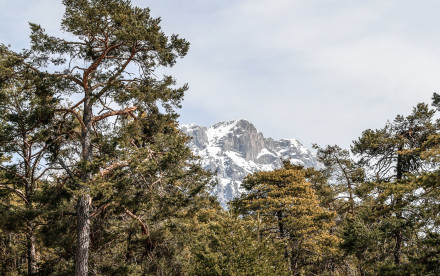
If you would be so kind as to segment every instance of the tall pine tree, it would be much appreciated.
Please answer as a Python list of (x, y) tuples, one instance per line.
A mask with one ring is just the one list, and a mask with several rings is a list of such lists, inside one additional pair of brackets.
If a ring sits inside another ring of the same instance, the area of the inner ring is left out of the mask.
[[(148, 9), (133, 7), (129, 1), (119, 0), (63, 0), (66, 9), (61, 25), (62, 30), (68, 34), (67, 39), (50, 36), (38, 24), (31, 24), (31, 49), (15, 57), (21, 60), (21, 66), (44, 79), (55, 80), (55, 97), (61, 99), (60, 103), (54, 111), (60, 126), (75, 121), (77, 128), (71, 128), (67, 139), (53, 136), (52, 157), (51, 161), (64, 168), (75, 188), (77, 233), (75, 267), (75, 275), (87, 275), (89, 271), (89, 255), (91, 240), (91, 219), (106, 207), (106, 202), (101, 206), (95, 205), (95, 198), (100, 204), (104, 193), (98, 183), (104, 177), (112, 177), (119, 169), (140, 167), (142, 164), (133, 165), (153, 154), (152, 160), (164, 156), (165, 162), (157, 161), (154, 168), (148, 168), (144, 174), (150, 177), (146, 182), (151, 186), (165, 184), (161, 187), (178, 184), (179, 176), (166, 176), (162, 172), (170, 169), (170, 165), (164, 168), (166, 162), (173, 162), (173, 154), (177, 156), (182, 153), (185, 138), (178, 138), (180, 150), (162, 141), (167, 135), (172, 137), (181, 136), (176, 129), (174, 109), (179, 106), (187, 86), (176, 87), (174, 79), (170, 75), (158, 79), (154, 73), (157, 68), (173, 66), (178, 58), (185, 56), (190, 44), (176, 35), (167, 36), (161, 31), (159, 18), (152, 18)], [(110, 134), (120, 132), (125, 126), (138, 124), (143, 134), (154, 131), (165, 137), (161, 140), (151, 141), (148, 135), (119, 142)], [(128, 208), (129, 204), (117, 204), (129, 216), (142, 225), (142, 219)], [(134, 147), (126, 150), (129, 154), (116, 156), (115, 152), (125, 151), (120, 147), (128, 147), (129, 142)], [(156, 144), (160, 150), (155, 151), (145, 143)], [(180, 160), (180, 170), (191, 166)], [(144, 153), (142, 159), (135, 159), (140, 152)], [(182, 171), (179, 178), (187, 178)], [(67, 137), (67, 133), (59, 132), (58, 135), (63, 135)], [(188, 153), (184, 153), (184, 158), (189, 158)], [(158, 115), (164, 111), (167, 116)], [(189, 189), (187, 193), (196, 191)], [(182, 187), (176, 190), (186, 190)], [(173, 179), (166, 181), (166, 177)]]

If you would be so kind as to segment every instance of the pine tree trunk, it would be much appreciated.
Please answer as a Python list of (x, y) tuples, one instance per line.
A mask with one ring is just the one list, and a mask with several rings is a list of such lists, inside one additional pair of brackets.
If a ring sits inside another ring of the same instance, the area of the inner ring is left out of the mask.
[(28, 234), (27, 252), (28, 258), (28, 275), (35, 275), (37, 272), (37, 260), (35, 244), (35, 236), (33, 228), (33, 224), (30, 223), (28, 226), (30, 230)]
[[(33, 188), (32, 172), (31, 163), (31, 159), (32, 149), (28, 141), (26, 135), (23, 138), (23, 144), (26, 145), (23, 151), (23, 155), (26, 159), (25, 166), (25, 179), (26, 177), (25, 186), (25, 195), (27, 202), (27, 208), (30, 213), (33, 209), (32, 197), (30, 196), (34, 193)], [(35, 243), (34, 223), (31, 221), (27, 221), (27, 230), (28, 228), (27, 237), (27, 257), (28, 275), (35, 275), (37, 272), (37, 263)], [(38, 164), (34, 164), (35, 167)]]
[(394, 251), (394, 261), (395, 265), (400, 265), (401, 250), (402, 238), (402, 231), (399, 229), (396, 234), (396, 243)]
[[(394, 256), (394, 261), (395, 265), (400, 265), (401, 250), (402, 238), (402, 230), (398, 229), (395, 234), (396, 239), (395, 237), (396, 242), (393, 254)], [(398, 153), (397, 162), (397, 173), (396, 177), (397, 181), (398, 181), (402, 180), (403, 176), (403, 168), (402, 155)], [(399, 209), (402, 201), (402, 199), (399, 195), (396, 200), (396, 205)], [(401, 213), (400, 211), (396, 213), (396, 218), (400, 220), (402, 217), (402, 211)], [(399, 151), (403, 150), (403, 146), (399, 146)]]
[[(76, 208), (77, 216), (77, 245), (76, 252), (75, 275), (78, 276), (87, 276), (88, 272), (88, 262), (90, 238), (90, 213), (91, 197), (89, 193), (89, 189), (84, 185), (80, 187), (81, 196), (78, 199)], [(86, 90), (84, 101), (84, 106), (83, 121), (85, 128), (82, 132), (82, 161), (86, 163), (86, 168), (81, 177), (84, 184), (91, 180), (92, 175), (90, 171), (89, 166), (93, 159), (92, 150), (92, 143), (91, 139), (92, 131), (92, 108), (90, 96)]]
[(278, 225), (281, 239), (282, 238), (284, 238), (284, 225), (282, 219), (283, 221), (283, 215), (281, 211), (277, 211), (276, 216), (277, 214)]
[(90, 238), (90, 221), (89, 217), (90, 207), (90, 195), (83, 195), (78, 199), (77, 206), (77, 245), (76, 254), (75, 275), (80, 276), (86, 276), (88, 273), (88, 261)]

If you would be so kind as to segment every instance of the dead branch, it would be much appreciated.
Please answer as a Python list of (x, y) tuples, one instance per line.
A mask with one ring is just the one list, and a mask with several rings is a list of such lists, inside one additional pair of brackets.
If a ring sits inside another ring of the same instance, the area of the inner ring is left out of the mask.
[(92, 218), (98, 215), (110, 206), (111, 203), (107, 203), (105, 204), (99, 208), (93, 213), (89, 216)]
[(122, 162), (117, 162), (112, 164), (106, 168), (99, 171), (101, 172), (99, 173), (101, 177), (104, 177), (108, 175), (113, 171), (118, 168), (125, 167), (129, 165), (129, 162), (127, 161), (120, 161)]
[(0, 184), (0, 188), (4, 188), (12, 191), (25, 201), (25, 202), (28, 206), (30, 204), (23, 192), (17, 189), (10, 187), (9, 186)]
[(128, 108), (127, 108), (123, 110), (116, 110), (107, 112), (99, 116), (97, 116), (93, 117), (92, 121), (95, 122), (99, 121), (111, 116), (119, 115), (123, 115), (127, 114), (131, 115), (131, 111), (132, 112), (137, 109), (137, 106), (132, 107)]
[(125, 213), (130, 216), (130, 217), (134, 219), (140, 224), (142, 231), (143, 235), (146, 237), (150, 236), (149, 235), (149, 231), (147, 227), (138, 216), (135, 215), (131, 212), (128, 209), (124, 208), (125, 209)]

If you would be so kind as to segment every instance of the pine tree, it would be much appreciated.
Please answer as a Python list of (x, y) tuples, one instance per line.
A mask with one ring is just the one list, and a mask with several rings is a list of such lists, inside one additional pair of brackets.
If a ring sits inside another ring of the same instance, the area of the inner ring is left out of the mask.
[(317, 151), (318, 161), (324, 165), (324, 169), (322, 169), (322, 173), (326, 176), (327, 181), (331, 182), (335, 193), (334, 198), (343, 199), (343, 202), (338, 202), (339, 207), (334, 206), (335, 210), (338, 209), (338, 213), (341, 214), (348, 212), (354, 215), (355, 209), (355, 195), (357, 187), (364, 179), (364, 170), (356, 164), (356, 163), (351, 157), (349, 151), (341, 149), (339, 146), (335, 145), (322, 148), (314, 144), (314, 147)]
[[(42, 221), (41, 216), (43, 207), (39, 199), (45, 175), (49, 168), (45, 162), (49, 146), (50, 126), (53, 119), (54, 108), (58, 101), (53, 96), (50, 79), (44, 79), (34, 72), (23, 67), (16, 55), (3, 45), (0, 49), (0, 148), (1, 157), (0, 172), (0, 189), (2, 193), (0, 199), (0, 224), (2, 233), (12, 233), (17, 237), (13, 242), (26, 244), (27, 274), (32, 275), (37, 273), (37, 233)], [(19, 252), (6, 252), (3, 254), (12, 256)], [(7, 266), (7, 262), (3, 259), (2, 263)], [(8, 271), (7, 267), (2, 268)], [(21, 241), (22, 237), (26, 241)]]
[[(147, 273), (153, 274), (180, 275), (183, 265), (180, 256), (182, 249), (182, 225), (202, 206), (201, 201), (207, 205), (211, 204), (204, 189), (211, 175), (202, 170), (195, 162), (189, 149), (186, 144), (189, 138), (179, 131), (172, 116), (153, 113), (143, 115), (120, 128), (116, 139), (121, 144), (121, 150), (114, 150), (120, 160), (130, 160), (129, 165), (101, 172), (95, 183), (100, 189), (94, 200), (99, 207), (94, 213), (92, 248), (107, 244), (111, 246), (102, 246), (99, 251), (92, 250), (92, 258), (95, 268), (103, 274), (114, 273), (118, 274)], [(111, 245), (117, 240), (118, 247)]]
[(257, 215), (255, 219), (251, 217), (247, 217), (242, 219), (231, 211), (226, 212), (218, 210), (214, 208), (203, 208), (193, 218), (188, 225), (189, 231), (187, 236), (188, 254), (187, 260), (184, 271), (186, 275), (290, 275), (288, 267), (284, 259), (283, 248), (283, 243), (275, 239), (271, 234), (267, 235), (262, 231), (267, 227)]
[[(392, 252), (394, 266), (399, 266), (402, 262), (402, 247), (411, 243), (412, 239), (417, 235), (417, 216), (412, 212), (404, 212), (412, 208), (416, 203), (417, 185), (412, 178), (429, 169), (433, 164), (422, 158), (423, 152), (422, 147), (431, 136), (436, 133), (436, 127), (433, 121), (435, 111), (430, 109), (426, 104), (420, 103), (413, 110), (412, 114), (406, 117), (398, 115), (392, 123), (388, 123), (384, 128), (376, 130), (366, 130), (358, 140), (354, 142), (352, 150), (361, 158), (360, 162), (366, 169), (369, 182), (364, 183), (359, 189), (361, 196), (375, 213), (376, 219), (370, 222), (381, 229), (381, 233), (384, 235), (383, 240), (389, 241), (391, 235), (395, 243), (385, 245), (381, 250), (385, 252)], [(384, 253), (382, 258), (385, 262), (388, 256)]]
[[(150, 177), (146, 182), (151, 186), (177, 185), (178, 179), (186, 177), (183, 172), (178, 176), (166, 176), (167, 182), (161, 175), (165, 163), (173, 164), (173, 158), (181, 153), (183, 142), (181, 137), (177, 149), (161, 141), (149, 141), (150, 136), (123, 141), (117, 141), (110, 133), (119, 131), (129, 125), (137, 126), (147, 132), (153, 130), (163, 136), (181, 136), (176, 129), (174, 108), (179, 106), (187, 86), (175, 87), (175, 80), (170, 76), (165, 76), (161, 79), (157, 78), (154, 73), (157, 68), (164, 66), (173, 66), (178, 58), (185, 56), (188, 50), (189, 43), (175, 35), (168, 37), (160, 30), (160, 19), (151, 17), (148, 9), (133, 7), (129, 1), (119, 0), (63, 0), (66, 9), (61, 25), (62, 30), (69, 34), (69, 39), (58, 38), (46, 34), (43, 28), (36, 24), (31, 24), (31, 49), (15, 57), (21, 60), (21, 66), (44, 78), (56, 81), (52, 85), (56, 92), (54, 97), (62, 100), (54, 111), (61, 127), (74, 121), (76, 126), (69, 127), (70, 133), (60, 132), (53, 140), (51, 161), (64, 168), (65, 172), (74, 188), (73, 195), (77, 198), (76, 211), (77, 223), (75, 269), (75, 275), (87, 275), (89, 270), (89, 255), (91, 240), (91, 219), (105, 209), (108, 203), (98, 206), (107, 195), (97, 183), (105, 177), (110, 177), (126, 168), (134, 170), (143, 166), (139, 162), (146, 159), (151, 154), (156, 156), (153, 160), (165, 152), (165, 158), (144, 173)], [(129, 208), (129, 204), (118, 203), (119, 208), (142, 225), (142, 219)], [(154, 152), (150, 146), (144, 146), (147, 142), (151, 145), (157, 142), (159, 150)], [(133, 149), (143, 153), (142, 159), (133, 159), (138, 155)], [(157, 119), (165, 118), (157, 125), (158, 130), (154, 129)], [(128, 142), (134, 143), (131, 149), (124, 148)], [(159, 115), (161, 110), (168, 114), (164, 117)], [(124, 151), (133, 154), (116, 155)], [(190, 188), (186, 193), (198, 191)], [(151, 180), (160, 177), (157, 183)], [(107, 189), (111, 190), (114, 186), (110, 185)], [(185, 186), (177, 189), (185, 190)], [(167, 170), (172, 171), (167, 164)]]
[(338, 242), (338, 238), (329, 232), (333, 222), (334, 213), (320, 207), (320, 203), (310, 183), (306, 182), (303, 168), (284, 162), (284, 168), (269, 172), (257, 172), (245, 178), (243, 185), (247, 192), (233, 203), (242, 215), (251, 215), (255, 216), (258, 212), (263, 222), (268, 227), (263, 232), (276, 234), (277, 237), (285, 242), (285, 256), (292, 274), (298, 275), (307, 271), (317, 273), (325, 271), (327, 258), (336, 252), (335, 246)]

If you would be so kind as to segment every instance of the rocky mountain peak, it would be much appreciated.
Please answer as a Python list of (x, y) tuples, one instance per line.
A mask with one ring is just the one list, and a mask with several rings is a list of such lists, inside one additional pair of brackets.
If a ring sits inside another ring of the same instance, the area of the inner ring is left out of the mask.
[(217, 172), (218, 185), (214, 189), (213, 193), (217, 195), (222, 205), (225, 206), (228, 201), (241, 194), (242, 190), (240, 186), (244, 177), (256, 171), (266, 170), (272, 170), (281, 167), (282, 160), (290, 160), (292, 163), (299, 164), (309, 167), (317, 166), (316, 157), (312, 152), (295, 139), (289, 139), (275, 140), (271, 138), (264, 138), (263, 134), (255, 128), (253, 124), (248, 121), (243, 119), (224, 122), (220, 122), (208, 128), (193, 124), (181, 126), (182, 131), (193, 138), (189, 143), (189, 145), (193, 152), (201, 157), (202, 166), (206, 169)]
[(211, 144), (219, 146), (223, 152), (234, 151), (240, 154), (247, 161), (255, 159), (259, 153), (264, 147), (264, 138), (261, 132), (257, 131), (253, 124), (245, 120), (241, 119), (227, 122), (218, 123), (208, 129), (207, 133), (209, 141)]

